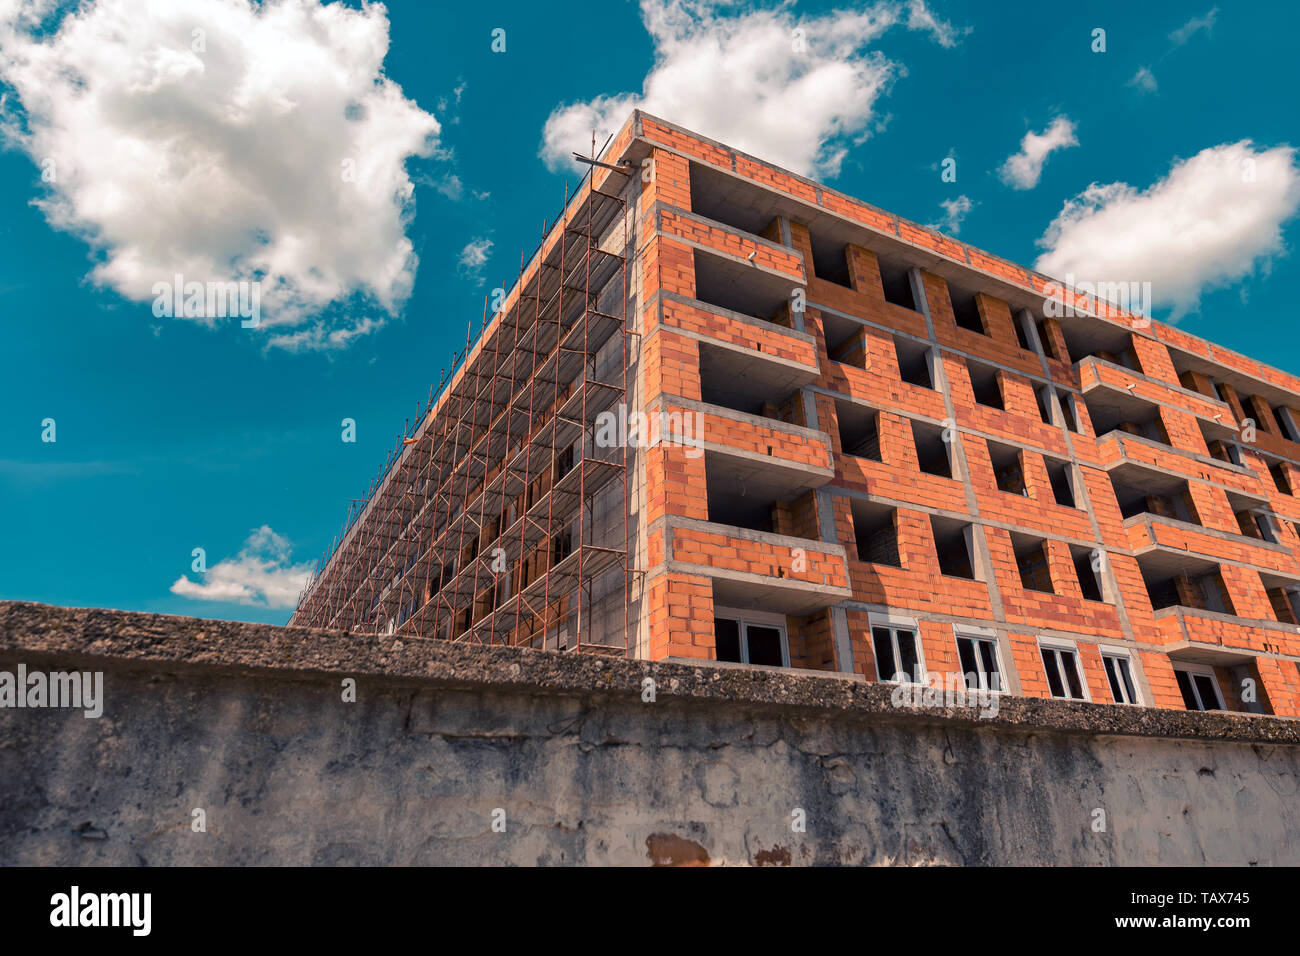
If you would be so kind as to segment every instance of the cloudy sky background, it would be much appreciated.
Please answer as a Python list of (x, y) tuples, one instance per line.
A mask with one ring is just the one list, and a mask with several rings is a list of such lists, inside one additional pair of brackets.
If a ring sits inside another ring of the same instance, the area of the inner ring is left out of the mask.
[[(227, 0), (103, 0), (82, 4), (0, 1), (0, 309), (7, 333), (0, 376), (0, 597), (283, 622), (309, 567), (368, 484), (406, 420), (482, 315), (484, 295), (510, 281), (578, 174), (567, 157), (641, 107), (1010, 259), (1056, 275), (1153, 282), (1159, 318), (1300, 374), (1290, 289), (1300, 276), (1293, 254), (1300, 189), (1290, 44), (1300, 20), (1291, 4), (1237, 11), (1207, 5), (1098, 3), (1084, 10), (1043, 10), (1038, 3), (885, 0), (872, 4), (609, 3), (600, 9), (499, 2), (448, 17), (424, 3), (361, 4)], [(188, 278), (260, 278), (263, 324), (154, 316), (152, 288), (178, 272)], [(356, 420), (356, 443), (340, 441), (343, 418)], [(44, 420), (54, 419), (57, 442), (41, 442)], [(1105, 29), (1105, 52), (1093, 52), (1095, 28)], [(504, 30), (504, 52), (493, 52), (494, 30)]]

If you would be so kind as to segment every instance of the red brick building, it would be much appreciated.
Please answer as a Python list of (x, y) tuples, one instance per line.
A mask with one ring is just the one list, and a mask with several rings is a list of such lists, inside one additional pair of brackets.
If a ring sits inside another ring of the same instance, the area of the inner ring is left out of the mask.
[(870, 681), (948, 676), (1011, 693), (1176, 708), (1221, 708), (1300, 716), (1300, 379), (1161, 324), (1061, 289), (1047, 278), (638, 111), (615, 137), (417, 426), (406, 435), (306, 592), (291, 623), (663, 658), (708, 659), (855, 673)]

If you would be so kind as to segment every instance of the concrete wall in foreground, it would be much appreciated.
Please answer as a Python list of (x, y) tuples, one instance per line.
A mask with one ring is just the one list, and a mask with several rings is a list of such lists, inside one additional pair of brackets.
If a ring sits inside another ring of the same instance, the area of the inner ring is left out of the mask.
[[(769, 864), (1300, 864), (1300, 729), (1294, 721), (1238, 715), (1206, 715), (1012, 698), (991, 719), (971, 719), (968, 712), (898, 710), (883, 687), (845, 678), (569, 656), (145, 615), (0, 603), (0, 669), (103, 670), (106, 710), (98, 720), (67, 710), (0, 710), (0, 864), (646, 864), (651, 862)], [(346, 677), (357, 680), (357, 702), (341, 701)], [(207, 833), (192, 831), (193, 809), (205, 810)], [(656, 681), (656, 702), (641, 700), (645, 678)], [(804, 812), (806, 832), (791, 831), (795, 810)], [(505, 833), (492, 829), (497, 809), (504, 810)], [(1097, 809), (1105, 812), (1105, 832), (1094, 832)]]

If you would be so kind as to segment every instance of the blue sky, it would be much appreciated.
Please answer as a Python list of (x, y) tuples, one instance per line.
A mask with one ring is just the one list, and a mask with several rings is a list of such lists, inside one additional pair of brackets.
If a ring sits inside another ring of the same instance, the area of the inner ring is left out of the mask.
[[(1138, 278), (1156, 278), (1157, 317), (1298, 374), (1300, 350), (1292, 330), (1297, 190), (1294, 38), (1300, 16), (1292, 3), (1253, 5), (1095, 3), (1075, 9), (1037, 3), (881, 2), (869, 22), (820, 3), (756, 6), (492, 3), (445, 12), (412, 0), (389, 2), (386, 15), (319, 10), (318, 31), (298, 29), (238, 0), (138, 0), (130, 7), (140, 26), (127, 41), (96, 38), (95, 7), (111, 14), (116, 0), (83, 8), (78, 33), (59, 43), (60, 10), (34, 25), (16, 20), (12, 0), (0, 0), (0, 86), (7, 147), (0, 155), (0, 304), (8, 334), (0, 356), (0, 597), (283, 623), (295, 575), (321, 552), (472, 325), (479, 326), (485, 293), (508, 283), (578, 174), (556, 161), (584, 123), (607, 122), (637, 97), (650, 111), (816, 177), (838, 189), (1028, 266), (1041, 256), (1103, 268), (1115, 245), (1094, 241), (1097, 227), (1118, 223)], [(264, 296), (264, 327), (154, 315), (150, 282), (171, 276), (171, 257), (194, 278), (196, 263), (216, 261), (278, 277), (280, 294)], [(337, 186), (335, 139), (356, 136), (379, 158), (379, 187), (359, 198)], [(233, 95), (228, 53), (277, 66), (236, 122), (206, 106)], [(378, 40), (389, 96), (329, 88), (332, 66), (380, 69), (352, 37)], [(1231, 229), (1170, 229), (1169, 216), (1206, 198), (1240, 213)], [(1045, 134), (1042, 156), (1020, 163), (1020, 181), (1003, 170), (1028, 133)], [(1222, 165), (1258, 159), (1252, 190), (1223, 182)], [(62, 57), (82, 74), (63, 96), (42, 72)], [(805, 35), (806, 59), (771, 54), (772, 34)], [(782, 127), (795, 86), (818, 101)], [(1094, 185), (1106, 186), (1061, 221), (1062, 208)], [(356, 442), (341, 441), (342, 419), (356, 420)], [(204, 548), (208, 573), (192, 570), (194, 548)], [(956, 182), (940, 178), (944, 158), (956, 160)], [(1105, 52), (1092, 52), (1094, 28), (1105, 29)], [(492, 51), (494, 29), (505, 30), (505, 52)], [(44, 420), (54, 419), (56, 442), (42, 441)], [(197, 52), (190, 24), (208, 25)], [(1041, 246), (1054, 220), (1063, 231)], [(727, 82), (700, 82), (713, 69)]]

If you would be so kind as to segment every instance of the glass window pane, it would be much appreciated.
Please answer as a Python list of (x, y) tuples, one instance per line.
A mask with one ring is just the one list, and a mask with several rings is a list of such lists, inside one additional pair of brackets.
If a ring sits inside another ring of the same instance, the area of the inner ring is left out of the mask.
[(981, 658), (984, 671), (987, 676), (987, 687), (992, 690), (1001, 690), (1000, 675), (997, 664), (995, 646), (993, 642), (988, 640), (979, 641)]
[(904, 675), (903, 680), (913, 682), (919, 680), (919, 672), (914, 633), (908, 630), (900, 630), (896, 632), (900, 662), (899, 666)]
[(1049, 686), (1050, 693), (1054, 697), (1065, 697), (1065, 692), (1058, 671), (1055, 652), (1047, 648), (1039, 648)]
[(1113, 699), (1117, 703), (1125, 703), (1130, 702), (1125, 699), (1117, 671), (1118, 660), (1109, 656), (1103, 655), (1102, 659)]
[(1072, 651), (1060, 651), (1061, 665), (1068, 683), (1071, 697), (1075, 699), (1084, 699), (1084, 695), (1081, 682), (1076, 657)]
[(715, 618), (715, 627), (716, 660), (741, 663), (738, 622), (730, 619)]
[(1204, 710), (1217, 710), (1221, 709), (1212, 679), (1206, 675), (1193, 675), (1196, 687), (1199, 692)]
[(1188, 710), (1200, 710), (1187, 672), (1180, 670), (1175, 670), (1175, 676), (1185, 705)]
[(873, 628), (873, 644), (875, 653), (878, 677), (884, 681), (891, 681), (897, 669), (894, 657), (890, 631), (886, 628)]
[(967, 690), (979, 690), (978, 667), (976, 661), (973, 641), (968, 638), (958, 638), (959, 655), (962, 668), (966, 678)]
[(1125, 659), (1117, 659), (1116, 663), (1119, 669), (1127, 695), (1126, 703), (1137, 704), (1137, 696), (1131, 674), (1129, 661)]
[(783, 662), (781, 650), (781, 633), (779, 629), (765, 626), (747, 625), (747, 630), (749, 657), (749, 663), (776, 666), (782, 666)]

